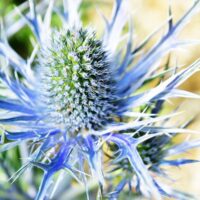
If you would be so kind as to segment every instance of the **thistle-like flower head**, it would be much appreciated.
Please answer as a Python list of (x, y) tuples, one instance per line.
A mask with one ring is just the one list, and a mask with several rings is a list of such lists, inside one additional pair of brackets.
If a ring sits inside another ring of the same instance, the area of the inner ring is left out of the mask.
[[(162, 165), (176, 166), (196, 162), (185, 158), (170, 160), (169, 156), (178, 154), (200, 145), (200, 140), (182, 142), (178, 145), (173, 144), (172, 139), (176, 134), (184, 132), (190, 121), (173, 128), (166, 125), (168, 121), (175, 113), (164, 116), (160, 114), (166, 100), (175, 97), (200, 98), (195, 94), (177, 89), (179, 85), (199, 69), (199, 60), (182, 70), (164, 69), (156, 63), (170, 51), (189, 43), (178, 39), (178, 34), (187, 21), (199, 10), (200, 1), (196, 0), (188, 11), (174, 24), (171, 14), (167, 22), (168, 30), (164, 36), (151, 48), (141, 56), (141, 51), (154, 34), (150, 36), (138, 46), (134, 47), (133, 42), (133, 31), (129, 9), (129, 0), (116, 0), (111, 20), (104, 18), (106, 25), (103, 35), (99, 37), (91, 27), (82, 25), (78, 12), (81, 2), (80, 0), (64, 0), (62, 6), (53, 0), (48, 2), (42, 1), (36, 5), (33, 0), (29, 0), (29, 10), (26, 14), (26, 4), (19, 8), (22, 14), (9, 23), (5, 23), (5, 28), (1, 27), (0, 50), (0, 60), (2, 65), (0, 69), (0, 107), (1, 143), (0, 152), (10, 151), (16, 146), (25, 160), (15, 175), (9, 178), (15, 182), (20, 175), (25, 177), (24, 182), (28, 183), (29, 188), (15, 188), (22, 199), (33, 199), (40, 200), (53, 198), (60, 199), (69, 186), (71, 180), (70, 175), (84, 185), (87, 199), (93, 198), (94, 193), (90, 191), (91, 180), (95, 180), (95, 184), (99, 187), (98, 197), (104, 197), (113, 200), (118, 198), (120, 194), (129, 190), (135, 195), (142, 195), (150, 199), (160, 199), (164, 196), (180, 199), (186, 199), (191, 198), (165, 185), (156, 177), (167, 177), (162, 169)], [(31, 40), (34, 48), (29, 58), (25, 60), (12, 49), (7, 41), (7, 37), (11, 36), (22, 29), (27, 23), (35, 36)], [(51, 16), (56, 16), (63, 25), (59, 28), (51, 27)], [(145, 86), (150, 82), (158, 79), (159, 84), (147, 90)], [(38, 167), (43, 171), (43, 176), (39, 186), (37, 184), (37, 175), (41, 174), (36, 170)], [(6, 165), (2, 164), (5, 173), (10, 177), (10, 172)], [(197, 132), (189, 130), (187, 132), (192, 133)], [(62, 13), (60, 7), (65, 8)], [(169, 68), (169, 62), (165, 65)], [(5, 192), (10, 191), (4, 188)], [(61, 179), (65, 177), (67, 181)]]
[(49, 114), (46, 119), (51, 121), (50, 122), (72, 134), (81, 130), (82, 131), (92, 129), (96, 130), (102, 128), (109, 120), (109, 119), (114, 112), (114, 104), (113, 100), (114, 94), (114, 74), (111, 69), (107, 53), (104, 49), (102, 42), (96, 38), (95, 33), (86, 29), (79, 29), (73, 28), (53, 33), (50, 44), (42, 50), (39, 60), (39, 72), (40, 77), (39, 84), (40, 94), (39, 99), (43, 104)]

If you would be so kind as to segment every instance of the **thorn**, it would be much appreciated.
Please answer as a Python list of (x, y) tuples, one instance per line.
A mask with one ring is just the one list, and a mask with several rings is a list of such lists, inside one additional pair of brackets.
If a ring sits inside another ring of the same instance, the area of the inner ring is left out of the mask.
[(169, 28), (168, 32), (170, 32), (173, 26), (173, 20), (172, 13), (171, 4), (171, 0), (168, 1), (169, 3), (168, 13), (169, 17)]

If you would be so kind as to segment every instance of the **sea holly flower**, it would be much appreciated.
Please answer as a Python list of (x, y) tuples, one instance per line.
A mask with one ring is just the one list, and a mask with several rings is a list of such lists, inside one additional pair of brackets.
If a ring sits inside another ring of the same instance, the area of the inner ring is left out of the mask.
[[(1, 28), (0, 52), (1, 66), (0, 74), (1, 90), (0, 108), (2, 113), (0, 118), (1, 130), (1, 152), (9, 151), (16, 146), (25, 148), (27, 152), (26, 161), (11, 179), (15, 182), (20, 176), (38, 168), (43, 171), (43, 177), (38, 188), (30, 183), (32, 190), (20, 189), (26, 199), (49, 199), (53, 197), (66, 180), (59, 181), (64, 172), (68, 172), (73, 178), (84, 185), (87, 199), (90, 199), (89, 179), (95, 180), (100, 188), (96, 195), (100, 198), (118, 199), (120, 194), (128, 190), (135, 195), (141, 195), (153, 199), (161, 199), (165, 196), (177, 199), (189, 199), (187, 195), (163, 184), (158, 177), (168, 178), (162, 167), (166, 165), (175, 166), (196, 162), (197, 161), (184, 158), (170, 160), (170, 156), (178, 154), (200, 145), (200, 140), (188, 141), (174, 145), (171, 139), (179, 133), (196, 133), (196, 131), (185, 130), (191, 119), (185, 124), (175, 127), (169, 127), (166, 122), (177, 113), (165, 115), (160, 114), (166, 100), (176, 97), (199, 98), (196, 94), (177, 89), (178, 86), (199, 69), (200, 64), (199, 60), (182, 70), (164, 69), (160, 72), (158, 61), (172, 50), (185, 46), (189, 42), (178, 40), (178, 34), (188, 21), (200, 8), (200, 0), (195, 1), (189, 10), (180, 18), (178, 22), (174, 23), (169, 8), (168, 31), (146, 54), (140, 56), (141, 51), (152, 36), (148, 37), (141, 45), (134, 47), (133, 42), (133, 31), (129, 9), (129, 0), (116, 0), (111, 20), (105, 18), (105, 31), (101, 37), (97, 37), (96, 31), (90, 27), (82, 25), (78, 12), (81, 2), (80, 0), (63, 0), (63, 10), (52, 0), (47, 5), (41, 1), (37, 6), (33, 0), (29, 0), (29, 10), (26, 14), (23, 7), (18, 7), (22, 14), (10, 27)], [(7, 37), (20, 30), (27, 22), (34, 35), (34, 49), (27, 61), (18, 55), (10, 46), (7, 41)], [(51, 18), (53, 14), (60, 18), (62, 26), (58, 28), (51, 27)], [(160, 80), (159, 84), (148, 90), (144, 90), (149, 81)], [(123, 30), (128, 26), (128, 31)], [(166, 63), (167, 69), (170, 63)], [(5, 164), (3, 169), (7, 170)]]

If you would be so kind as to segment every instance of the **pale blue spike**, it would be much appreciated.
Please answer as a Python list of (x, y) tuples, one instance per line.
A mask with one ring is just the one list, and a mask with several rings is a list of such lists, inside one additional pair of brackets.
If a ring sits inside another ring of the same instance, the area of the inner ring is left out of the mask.
[(51, 181), (53, 177), (52, 177), (53, 175), (49, 172), (45, 172), (45, 173), (44, 175), (41, 183), (36, 197), (35, 196), (35, 200), (44, 200), (47, 195), (47, 191), (51, 183)]
[(171, 148), (166, 150), (166, 157), (169, 156), (175, 155), (186, 152), (187, 151), (194, 148), (200, 147), (200, 140), (193, 140), (195, 141), (190, 141), (182, 142), (182, 143), (172, 147)]
[(159, 163), (160, 166), (166, 165), (167, 166), (178, 166), (176, 167), (184, 165), (189, 164), (200, 162), (199, 160), (185, 159), (178, 159), (174, 160), (164, 160)]
[(13, 69), (17, 71), (27, 78), (28, 81), (28, 79), (26, 71), (26, 64), (25, 60), (18, 55), (9, 45), (1, 41), (0, 42), (0, 54), (2, 54), (7, 60), (8, 58), (8, 60), (10, 64), (13, 68)]
[(132, 167), (140, 181), (140, 183), (141, 187), (146, 191), (142, 191), (150, 198), (162, 199), (161, 198), (161, 196), (153, 181), (153, 179), (150, 175), (147, 169), (142, 160), (142, 159), (137, 151), (136, 146), (135, 140), (133, 138), (129, 138), (127, 141), (127, 137), (128, 136), (124, 135), (115, 134), (110, 137), (109, 141), (113, 142), (118, 145), (119, 148), (121, 148), (127, 152), (126, 155)]
[[(129, 88), (128, 90), (130, 90), (129, 93), (133, 92), (141, 86), (145, 80), (149, 75), (149, 73), (156, 69), (155, 63), (158, 62), (158, 58), (160, 58), (171, 50), (177, 42), (178, 41), (174, 38), (180, 30), (191, 16), (196, 13), (200, 6), (200, 1), (196, 1), (196, 2), (186, 13), (171, 29), (170, 33), (169, 31), (164, 37), (163, 36), (159, 43), (152, 48), (144, 57), (140, 59), (138, 63), (134, 66), (132, 70), (128, 72), (120, 82), (119, 85), (120, 88), (119, 93), (125, 91)], [(137, 84), (135, 84), (132, 87), (129, 86), (131, 86), (133, 82), (136, 83), (137, 80)]]
[(0, 153), (5, 152), (3, 151), (7, 151), (17, 146), (23, 142), (20, 140), (16, 140), (18, 141), (8, 143), (1, 145), (0, 146)]

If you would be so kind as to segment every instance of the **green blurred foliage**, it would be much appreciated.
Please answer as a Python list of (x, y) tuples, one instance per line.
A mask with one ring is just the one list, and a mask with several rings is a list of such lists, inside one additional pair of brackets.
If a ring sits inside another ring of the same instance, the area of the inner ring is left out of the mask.
[(1, 17), (5, 16), (6, 12), (7, 13), (14, 8), (14, 6), (20, 5), (22, 3), (26, 1), (27, 0), (1, 0), (0, 3), (0, 15)]
[(9, 42), (12, 48), (20, 55), (25, 59), (27, 59), (30, 55), (33, 49), (32, 45), (30, 45), (30, 37), (32, 34), (32, 33), (28, 26), (26, 26), (19, 31), (21, 32), (18, 32), (10, 38), (9, 37)]
[[(22, 57), (26, 59), (30, 54), (32, 50), (32, 48), (30, 44), (29, 43), (29, 37), (31, 33), (31, 32), (27, 26), (26, 26), (17, 33), (10, 38), (8, 38), (8, 40), (12, 48), (16, 50)], [(12, 10), (17, 6), (25, 2), (27, 0), (2, 0), (4, 1), (0, 1), (0, 15), (4, 22), (4, 19), (3, 19), (7, 13)]]

